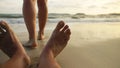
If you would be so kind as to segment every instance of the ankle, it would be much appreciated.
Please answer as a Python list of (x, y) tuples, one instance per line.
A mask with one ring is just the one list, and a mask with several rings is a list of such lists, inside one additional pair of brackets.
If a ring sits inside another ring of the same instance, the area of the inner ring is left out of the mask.
[(50, 49), (46, 47), (47, 48), (43, 48), (45, 49), (43, 50), (40, 56), (42, 58), (54, 58), (53, 55), (52, 51), (50, 50), (52, 49)]
[(38, 34), (44, 34), (44, 30), (40, 31), (39, 30)]
[(30, 66), (31, 62), (30, 57), (28, 56), (26, 52), (22, 52), (24, 53), (19, 54), (19, 57), (22, 57), (24, 63), (26, 68), (29, 66)]
[(30, 34), (29, 36), (29, 40), (36, 40), (37, 36), (36, 38), (36, 34), (31, 36)]
[(38, 32), (38, 38), (36, 39), (40, 40), (43, 40), (44, 38), (44, 32)]
[(12, 58), (20, 59), (23, 63), (24, 67), (27, 68), (29, 67), (31, 62), (30, 58), (25, 51), (17, 51)]
[(30, 57), (29, 56), (25, 54), (23, 57), (24, 62), (26, 67), (29, 67), (31, 63)]

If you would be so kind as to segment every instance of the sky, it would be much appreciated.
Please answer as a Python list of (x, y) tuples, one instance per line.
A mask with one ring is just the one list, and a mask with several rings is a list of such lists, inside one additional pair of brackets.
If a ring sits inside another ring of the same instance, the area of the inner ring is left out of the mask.
[[(51, 13), (68, 13), (72, 14), (79, 13), (94, 14), (99, 14), (114, 13), (120, 13), (120, 0), (48, 0), (48, 12)], [(14, 13), (18, 13), (22, 14), (22, 10), (23, 0), (0, 0), (0, 13), (9, 13), (7, 14)]]

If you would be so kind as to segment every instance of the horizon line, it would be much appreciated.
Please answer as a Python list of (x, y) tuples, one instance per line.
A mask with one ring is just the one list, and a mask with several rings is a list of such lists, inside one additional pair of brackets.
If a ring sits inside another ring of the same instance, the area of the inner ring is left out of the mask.
[[(72, 13), (75, 14), (79, 14), (79, 13), (87, 15), (96, 15), (109, 14), (120, 14), (120, 13), (115, 12), (111, 13), (106, 13), (94, 14), (89, 14), (80, 12), (78, 13)], [(47, 13), (50, 14), (73, 14), (71, 13)], [(23, 14), (21, 13), (0, 13), (1, 14)]]

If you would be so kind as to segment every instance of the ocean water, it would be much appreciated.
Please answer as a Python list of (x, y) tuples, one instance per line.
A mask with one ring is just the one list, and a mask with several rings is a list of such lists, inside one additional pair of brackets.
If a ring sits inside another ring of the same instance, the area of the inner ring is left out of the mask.
[[(120, 22), (120, 18), (82, 18), (78, 19), (66, 18), (58, 18), (56, 19), (48, 19), (48, 21), (46, 22), (51, 23), (56, 23), (61, 20), (65, 21), (67, 23), (109, 23)], [(24, 19), (22, 18), (0, 18), (0, 20), (4, 20), (8, 22), (10, 24), (24, 24)], [(37, 18), (37, 22), (38, 24), (38, 20)]]

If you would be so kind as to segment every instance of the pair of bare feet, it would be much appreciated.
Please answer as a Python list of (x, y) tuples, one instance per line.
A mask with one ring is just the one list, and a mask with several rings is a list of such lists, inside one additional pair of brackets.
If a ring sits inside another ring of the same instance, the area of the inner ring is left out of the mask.
[[(14, 33), (11, 29), (9, 25), (4, 21), (1, 21), (0, 24), (0, 49), (11, 58), (5, 63), (1, 65), (3, 66), (1, 67), (6, 68), (27, 68), (30, 64), (31, 61), (29, 57), (25, 51), (22, 45)], [(60, 21), (57, 25), (52, 34), (50, 38), (42, 52), (40, 56), (39, 63), (39, 64), (38, 68), (60, 68), (59, 64), (55, 61), (55, 57), (62, 51), (67, 44), (67, 43), (70, 38), (71, 31), (70, 30), (67, 24), (66, 26), (65, 23), (62, 21)]]

